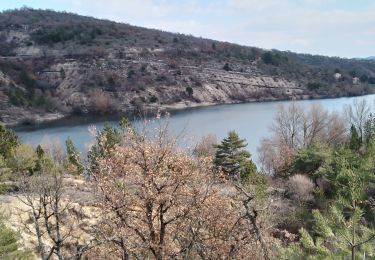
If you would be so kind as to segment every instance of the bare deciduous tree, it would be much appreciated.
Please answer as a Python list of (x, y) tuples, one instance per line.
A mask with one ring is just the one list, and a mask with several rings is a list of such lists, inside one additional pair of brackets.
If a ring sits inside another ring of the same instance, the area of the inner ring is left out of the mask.
[(193, 153), (195, 156), (200, 157), (204, 156), (205, 157), (211, 157), (211, 158), (215, 155), (216, 151), (215, 145), (217, 145), (217, 140), (216, 136), (212, 135), (205, 135), (207, 136), (203, 136), (194, 148)]
[(77, 205), (75, 205), (64, 197), (65, 190), (64, 177), (64, 171), (62, 165), (63, 158), (62, 151), (58, 149), (46, 149), (46, 153), (50, 155), (39, 158), (39, 165), (40, 169), (32, 174), (25, 172), (19, 173), (18, 183), (19, 191), (17, 197), (23, 206), (19, 210), (19, 214), (20, 220), (26, 230), (37, 239), (38, 251), (41, 259), (51, 259), (55, 256), (59, 259), (64, 259), (68, 258), (75, 259), (81, 259), (85, 251), (91, 247), (91, 240), (87, 242), (82, 240), (81, 236), (82, 232), (79, 228), (80, 222), (79, 216), (75, 215)]
[(369, 104), (367, 103), (365, 99), (360, 99), (362, 100), (354, 100), (352, 104), (345, 107), (345, 111), (347, 119), (351, 125), (353, 125), (357, 130), (360, 138), (363, 140), (366, 121), (369, 120), (371, 112), (371, 108)]
[(244, 258), (259, 259), (268, 257), (261, 229), (258, 225), (258, 213), (249, 203), (253, 201), (250, 195), (246, 197), (229, 182), (225, 182), (214, 173), (211, 160), (206, 157), (195, 159), (175, 147), (176, 140), (170, 139), (165, 128), (160, 127), (154, 136), (149, 133), (136, 133), (132, 130), (125, 133), (122, 144), (114, 148), (110, 156), (103, 159), (99, 162), (99, 170), (93, 178), (105, 217), (98, 227), (98, 234), (102, 239), (112, 243), (116, 249), (117, 257), (124, 259), (134, 258), (139, 259), (144, 258), (165, 259), (174, 258), (193, 259)]
[(336, 113), (331, 113), (319, 106), (315, 105), (306, 110), (296, 104), (292, 104), (287, 108), (281, 106), (276, 114), (275, 120), (271, 128), (272, 136), (263, 140), (258, 150), (259, 154), (259, 158), (264, 170), (269, 173), (274, 173), (282, 170), (286, 168), (293, 158), (295, 151), (302, 148), (306, 148), (312, 145), (321, 143), (330, 146), (334, 146), (344, 143), (347, 137), (347, 129), (344, 120)]

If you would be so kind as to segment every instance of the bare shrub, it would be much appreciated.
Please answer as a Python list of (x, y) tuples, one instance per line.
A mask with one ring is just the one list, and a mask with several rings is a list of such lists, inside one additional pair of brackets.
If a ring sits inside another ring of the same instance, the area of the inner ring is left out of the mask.
[(292, 194), (292, 197), (300, 203), (298, 204), (302, 204), (304, 203), (313, 200), (314, 184), (307, 176), (299, 174), (298, 174), (297, 175), (291, 176), (288, 180), (287, 184), (287, 188), (290, 194)]
[(198, 157), (208, 157), (212, 158), (215, 156), (216, 150), (215, 145), (217, 144), (217, 140), (216, 136), (209, 134), (210, 135), (203, 136), (196, 145), (193, 150), (193, 155), (197, 156)]
[(99, 89), (94, 89), (96, 90), (91, 91), (89, 97), (90, 95), (91, 110), (93, 113), (100, 114), (104, 114), (111, 113), (116, 111), (117, 107), (116, 101), (112, 98), (111, 98), (109, 94)]
[(288, 167), (293, 160), (295, 154), (295, 150), (291, 148), (280, 140), (266, 138), (261, 141), (261, 145), (257, 148), (258, 154), (258, 159), (261, 165), (262, 171), (270, 175), (277, 173), (279, 174), (284, 171), (288, 169)]
[(59, 163), (62, 164), (65, 158), (65, 155), (63, 146), (61, 143), (60, 139), (53, 139), (47, 136), (44, 136), (41, 141), (40, 145), (48, 157), (54, 161)]

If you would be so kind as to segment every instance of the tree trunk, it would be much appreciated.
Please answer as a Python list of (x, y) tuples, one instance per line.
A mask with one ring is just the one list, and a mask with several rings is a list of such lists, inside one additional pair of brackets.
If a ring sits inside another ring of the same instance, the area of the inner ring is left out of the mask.
[(351, 259), (354, 260), (355, 260), (355, 246), (353, 246), (351, 250), (351, 255), (352, 253)]

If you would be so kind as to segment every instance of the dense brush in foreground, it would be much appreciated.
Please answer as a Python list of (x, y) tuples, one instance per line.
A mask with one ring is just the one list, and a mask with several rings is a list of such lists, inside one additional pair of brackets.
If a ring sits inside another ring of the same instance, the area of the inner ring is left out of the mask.
[[(246, 149), (246, 142), (233, 130), (218, 144), (213, 136), (203, 137), (191, 152), (176, 147), (176, 140), (169, 135), (167, 126), (158, 121), (149, 123), (138, 129), (133, 127), (127, 119), (121, 120), (118, 127), (107, 126), (101, 131), (89, 128), (95, 139), (85, 158), (81, 158), (70, 138), (66, 142), (66, 153), (54, 143), (44, 143), (34, 148), (20, 143), (16, 135), (4, 127), (0, 126), (0, 162), (1, 200), (5, 213), (0, 238), (1, 254), (8, 258), (15, 255), (29, 257), (31, 253), (44, 259), (50, 257), (84, 259), (144, 259), (210, 259), (225, 258), (248, 259), (354, 259), (374, 257), (375, 225), (375, 162), (375, 121), (370, 107), (363, 100), (346, 108), (346, 115), (330, 113), (316, 106), (307, 111), (294, 104), (285, 109), (281, 107), (275, 118), (271, 136), (260, 147), (262, 171), (258, 170)], [(15, 235), (14, 230), (19, 230), (20, 236)]]

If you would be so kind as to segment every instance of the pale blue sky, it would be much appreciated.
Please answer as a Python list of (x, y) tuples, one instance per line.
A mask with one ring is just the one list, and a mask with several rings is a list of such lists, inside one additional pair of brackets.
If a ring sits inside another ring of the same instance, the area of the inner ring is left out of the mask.
[(75, 13), (124, 22), (136, 25), (176, 32), (253, 46), (272, 49), (288, 50), (307, 53), (346, 57), (360, 57), (375, 56), (375, 0), (215, 0), (174, 0), (33, 0), (0, 0), (0, 10), (19, 8), (25, 5), (29, 7), (70, 11)]

